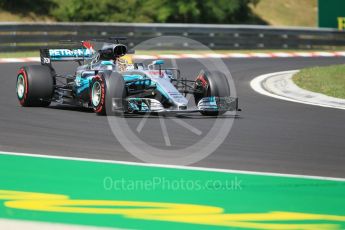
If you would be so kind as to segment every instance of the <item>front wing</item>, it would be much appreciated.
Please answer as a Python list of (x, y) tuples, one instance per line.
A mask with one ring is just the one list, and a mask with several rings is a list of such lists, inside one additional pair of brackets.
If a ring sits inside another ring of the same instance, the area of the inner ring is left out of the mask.
[(238, 103), (238, 98), (232, 97), (217, 97), (214, 96), (210, 97), (205, 97), (200, 100), (197, 106), (191, 107), (181, 106), (177, 108), (168, 109), (170, 108), (164, 108), (162, 104), (158, 100), (146, 98), (127, 98), (124, 103), (121, 99), (113, 99), (113, 111), (123, 111), (126, 113), (170, 113), (177, 114), (190, 113), (210, 111), (216, 112), (233, 111), (240, 111)]

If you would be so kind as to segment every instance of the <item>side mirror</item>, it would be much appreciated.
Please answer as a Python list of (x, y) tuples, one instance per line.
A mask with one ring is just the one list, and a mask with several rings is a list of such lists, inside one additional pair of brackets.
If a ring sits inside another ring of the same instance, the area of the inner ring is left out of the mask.
[(152, 70), (155, 69), (155, 66), (159, 66), (159, 71), (161, 71), (161, 67), (164, 63), (164, 60), (154, 60), (156, 61), (152, 61), (152, 63), (148, 65), (148, 69)]
[(164, 60), (156, 60), (151, 63), (154, 65), (163, 65), (164, 64)]

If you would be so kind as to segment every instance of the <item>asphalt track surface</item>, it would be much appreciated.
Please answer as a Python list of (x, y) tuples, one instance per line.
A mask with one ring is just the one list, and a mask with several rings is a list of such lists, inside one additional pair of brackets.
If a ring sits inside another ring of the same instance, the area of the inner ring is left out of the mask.
[[(266, 73), (296, 69), (312, 66), (319, 66), (344, 63), (345, 58), (334, 58), (323, 58), (231, 59), (223, 60), (231, 71), (242, 109), (240, 118), (236, 118), (230, 134), (224, 142), (214, 153), (203, 160), (193, 165), (205, 167), (283, 173), (339, 177), (345, 177), (345, 112), (341, 110), (320, 107), (284, 101), (257, 94), (250, 87), (249, 83), (256, 76)], [(116, 139), (111, 131), (106, 117), (97, 116), (90, 111), (66, 107), (53, 106), (48, 108), (24, 108), (19, 105), (15, 92), (16, 71), (25, 63), (14, 63), (10, 64), (0, 64), (0, 73), (1, 77), (0, 92), (0, 150), (17, 152), (98, 159), (129, 161), (140, 161), (126, 151)], [(183, 130), (174, 123), (166, 119), (167, 130), (172, 133), (171, 142), (174, 147), (184, 147), (198, 140), (198, 136), (194, 136), (187, 130)], [(145, 141), (155, 146), (166, 148), (161, 133), (158, 117), (149, 118), (142, 131)], [(201, 67), (194, 59), (176, 60), (183, 74), (195, 75)], [(196, 117), (184, 120), (203, 131), (208, 129), (213, 119)], [(73, 65), (64, 65), (58, 64), (56, 69), (61, 72), (73, 72)], [(135, 126), (143, 119), (139, 117), (129, 120)]]

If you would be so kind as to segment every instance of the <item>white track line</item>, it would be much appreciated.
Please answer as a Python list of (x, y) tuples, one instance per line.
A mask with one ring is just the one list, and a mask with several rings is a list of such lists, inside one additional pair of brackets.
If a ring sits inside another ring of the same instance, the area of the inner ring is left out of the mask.
[(196, 59), (201, 58), (205, 58), (205, 56), (200, 54), (190, 54), (186, 53), (188, 54), (182, 54), (181, 53), (180, 58), (198, 58)]
[(232, 173), (250, 175), (268, 176), (281, 177), (293, 178), (312, 179), (319, 180), (336, 181), (345, 182), (345, 178), (328, 177), (293, 174), (274, 173), (268, 172), (261, 172), (240, 170), (222, 169), (201, 167), (185, 166), (172, 165), (156, 164), (145, 163), (133, 162), (121, 161), (105, 160), (85, 158), (69, 157), (58, 156), (37, 154), (23, 153), (12, 152), (0, 151), (0, 155), (7, 155), (22, 156), (40, 158), (56, 159), (65, 160), (77, 161), (90, 162), (101, 163), (118, 164), (136, 166), (147, 167), (151, 167), (166, 168), (187, 170), (198, 171), (216, 172), (227, 173)]
[(262, 83), (264, 81), (268, 78), (278, 74), (284, 74), (292, 72), (298, 70), (292, 70), (290, 71), (285, 71), (272, 73), (261, 75), (257, 77), (255, 77), (252, 81), (251, 79), (250, 85), (252, 89), (260, 94), (271, 97), (283, 100), (294, 102), (300, 102), (289, 98), (283, 97), (269, 92), (263, 88)]
[(158, 57), (157, 56), (149, 55), (134, 55), (133, 58), (138, 59), (145, 59), (143, 60), (150, 59), (157, 59)]
[(297, 57), (295, 56), (300, 57), (314, 57), (314, 54), (309, 52), (297, 52), (293, 53), (294, 56)]
[(227, 58), (227, 55), (226, 54), (212, 53), (207, 53), (209, 54), (204, 54), (205, 57), (210, 58)]
[(226, 55), (230, 58), (250, 58), (251, 56), (249, 54), (243, 53), (229, 53)]
[(331, 52), (315, 52), (313, 53), (315, 56), (324, 57), (334, 57), (337, 55), (335, 53)]
[(163, 59), (178, 59), (181, 57), (179, 55), (169, 54), (160, 54), (162, 55), (158, 55), (157, 57)]
[(271, 73), (262, 75), (255, 78), (250, 82), (250, 85), (253, 90), (260, 94), (274, 98), (287, 101), (298, 103), (310, 105), (324, 107), (329, 108), (340, 109), (344, 110), (345, 108), (340, 106), (334, 106), (325, 104), (321, 104), (312, 102), (310, 102), (303, 100), (298, 100), (291, 98), (278, 95), (270, 92), (266, 89), (263, 86), (263, 82), (267, 79), (274, 76), (285, 74), (294, 73), (298, 71), (299, 70), (289, 70), (291, 71), (286, 71)]
[(22, 220), (12, 219), (5, 219), (1, 218), (0, 223), (1, 229), (12, 230), (24, 229), (27, 230), (47, 229), (52, 230), (115, 230), (120, 228), (107, 228), (103, 227), (89, 226), (66, 224), (49, 222), (33, 221)]
[(270, 58), (274, 57), (273, 54), (269, 53), (260, 53), (254, 52), (256, 53), (250, 53), (251, 58), (252, 57), (261, 58)]
[(336, 56), (345, 56), (345, 52), (335, 52)]
[(282, 52), (274, 52), (276, 53), (272, 53), (273, 57), (294, 57), (294, 55), (290, 53)]

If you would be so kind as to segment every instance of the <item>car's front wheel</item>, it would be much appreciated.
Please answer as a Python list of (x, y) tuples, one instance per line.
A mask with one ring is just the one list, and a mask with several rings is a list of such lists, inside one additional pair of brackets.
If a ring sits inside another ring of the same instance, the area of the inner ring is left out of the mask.
[(93, 78), (91, 88), (91, 94), (90, 92), (91, 98), (91, 104), (95, 113), (96, 113), (99, 115), (104, 115), (106, 114), (105, 95), (105, 87), (104, 78), (101, 77), (103, 76), (98, 75)]
[(99, 115), (117, 115), (121, 114), (123, 110), (121, 110), (120, 106), (116, 106), (116, 102), (120, 102), (122, 107), (122, 102), (125, 98), (126, 92), (125, 87), (125, 83), (122, 76), (118, 73), (114, 72), (110, 73), (102, 72), (95, 76), (92, 80), (90, 87), (90, 102), (92, 106), (95, 113)]
[[(197, 77), (195, 81), (194, 87), (195, 91), (194, 96), (196, 106), (200, 100), (205, 97), (209, 97), (213, 96), (218, 97), (229, 97), (230, 95), (230, 87), (227, 78), (225, 74), (219, 71), (211, 71), (213, 72), (205, 71), (201, 71)], [(215, 116), (224, 114), (227, 111), (202, 111), (201, 113), (202, 115), (211, 116)]]

